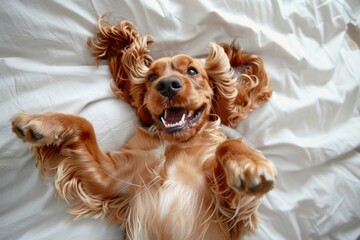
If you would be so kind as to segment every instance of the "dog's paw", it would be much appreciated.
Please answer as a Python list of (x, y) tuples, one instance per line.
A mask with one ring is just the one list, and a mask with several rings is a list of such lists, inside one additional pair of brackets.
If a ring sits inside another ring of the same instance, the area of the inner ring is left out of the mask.
[(275, 184), (277, 172), (275, 167), (272, 162), (265, 159), (257, 160), (250, 159), (244, 156), (239, 159), (229, 159), (224, 166), (225, 168), (226, 177), (228, 186), (239, 192), (245, 192), (253, 194), (264, 194), (273, 188)]
[(14, 116), (11, 122), (12, 126), (12, 130), (16, 135), (18, 137), (24, 141), (36, 146), (47, 145), (60, 145), (62, 141), (65, 130), (64, 122), (61, 119), (62, 114), (55, 113), (37, 114), (30, 114), (25, 112), (21, 112)]

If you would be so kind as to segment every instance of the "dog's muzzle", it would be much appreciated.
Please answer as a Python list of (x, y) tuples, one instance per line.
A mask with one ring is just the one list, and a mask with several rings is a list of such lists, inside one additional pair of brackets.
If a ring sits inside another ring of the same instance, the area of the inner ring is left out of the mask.
[(176, 95), (181, 89), (183, 84), (181, 80), (177, 78), (173, 77), (163, 77), (156, 85), (156, 90), (162, 95), (170, 99)]

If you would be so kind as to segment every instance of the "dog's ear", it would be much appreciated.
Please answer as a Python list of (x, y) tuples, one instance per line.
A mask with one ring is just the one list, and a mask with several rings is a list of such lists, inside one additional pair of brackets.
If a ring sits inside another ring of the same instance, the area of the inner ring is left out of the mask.
[[(233, 44), (220, 46), (214, 43), (210, 43), (210, 51), (205, 62), (205, 67), (214, 91), (212, 113), (218, 115), (221, 119), (222, 123), (231, 127), (236, 127), (241, 119), (246, 118), (249, 112), (258, 106), (261, 102), (266, 101), (270, 98), (272, 91), (264, 66), (262, 58), (256, 55), (244, 53)], [(240, 67), (242, 70), (239, 76), (235, 76), (233, 68)]]
[(152, 119), (148, 110), (143, 103), (146, 86), (145, 79), (147, 71), (153, 60), (149, 53), (148, 45), (153, 42), (151, 36), (147, 35), (142, 36), (137, 29), (131, 22), (124, 20), (119, 25), (114, 25), (103, 16), (99, 18), (98, 25), (99, 28), (92, 38), (88, 38), (88, 46), (97, 64), (104, 59), (108, 61), (111, 74), (115, 84), (111, 85), (111, 89), (116, 96), (122, 100), (130, 104), (135, 110), (141, 122), (144, 126), (148, 126), (152, 125)]

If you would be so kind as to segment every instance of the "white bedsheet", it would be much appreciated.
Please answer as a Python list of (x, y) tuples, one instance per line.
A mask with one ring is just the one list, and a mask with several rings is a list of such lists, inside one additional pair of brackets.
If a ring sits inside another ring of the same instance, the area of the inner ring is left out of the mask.
[(155, 36), (155, 41), (151, 53), (155, 58), (180, 53), (185, 53), (197, 56), (206, 54), (209, 41), (230, 43), (234, 40), (246, 50), (263, 56), (274, 90), (271, 100), (252, 113), (236, 130), (243, 135), (275, 163), (279, 171), (277, 188), (265, 197), (259, 210), (262, 215), (262, 222), (257, 232), (250, 239), (356, 239), (360, 234), (360, 14), (360, 4), (359, 0), (345, 1), (300, 0), (288, 1), (240, 1), (236, 0), (216, 1), (137, 1), (93, 0), (45, 1), (41, 0), (25, 1), (2, 1), (0, 9), (0, 239), (122, 239), (120, 227), (98, 219), (72, 221), (66, 211), (68, 207), (65, 201), (55, 199), (53, 187), (46, 185), (35, 167), (33, 155), (25, 145), (11, 133), (9, 121), (14, 114), (22, 110), (36, 113), (50, 111), (58, 111), (83, 115), (93, 123), (101, 146), (105, 150), (117, 150), (133, 132), (132, 122), (135, 116), (130, 107), (115, 98), (109, 88), (110, 75), (106, 64), (95, 67), (85, 42), (95, 29), (98, 17), (104, 13), (112, 13), (113, 22), (126, 18), (134, 22), (142, 32)]

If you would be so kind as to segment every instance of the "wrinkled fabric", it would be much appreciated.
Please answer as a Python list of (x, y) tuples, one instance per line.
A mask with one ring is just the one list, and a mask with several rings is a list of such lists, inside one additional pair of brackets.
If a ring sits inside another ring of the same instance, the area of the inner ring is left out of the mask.
[(73, 221), (67, 213), (68, 205), (63, 199), (55, 200), (53, 187), (41, 179), (34, 163), (34, 156), (26, 145), (12, 134), (9, 121), (14, 114), (23, 110), (34, 113), (56, 111), (83, 115), (92, 122), (100, 145), (104, 151), (117, 150), (134, 132), (135, 114), (129, 106), (114, 97), (109, 86), (111, 77), (105, 61), (96, 66), (86, 46), (87, 38), (96, 30), (98, 17), (105, 13), (111, 13), (110, 18), (115, 23), (123, 19), (129, 19), (137, 25), (142, 33), (154, 36), (155, 43), (151, 47), (151, 53), (154, 58), (182, 53), (198, 56), (206, 56), (209, 42), (228, 43), (234, 42), (247, 51), (263, 57), (274, 91), (271, 100), (252, 112), (235, 130), (276, 164), (279, 172), (277, 187), (265, 196), (259, 209), (262, 219), (257, 233), (245, 239), (356, 239), (360, 234), (360, 52), (360, 2), (356, 0), (350, 1), (279, 1), (239, 1), (235, 0), (217, 1), (90, 1), (86, 0), (68, 1), (47, 1), (35, 0), (30, 2), (18, 1), (4, 1), (0, 9), (0, 219), (0, 239), (123, 239), (123, 234), (119, 226), (107, 223), (105, 219)]

